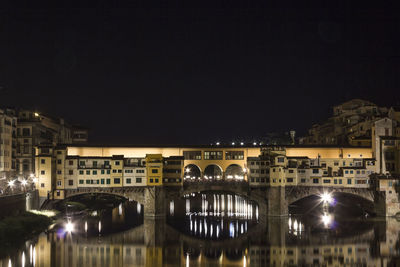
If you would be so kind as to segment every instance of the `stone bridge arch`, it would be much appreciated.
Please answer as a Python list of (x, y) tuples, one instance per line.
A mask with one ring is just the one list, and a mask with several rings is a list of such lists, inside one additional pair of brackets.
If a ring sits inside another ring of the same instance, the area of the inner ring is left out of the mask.
[(111, 188), (88, 188), (70, 189), (66, 189), (65, 192), (65, 199), (70, 198), (76, 196), (90, 194), (102, 194), (113, 195), (123, 197), (131, 201), (135, 201), (143, 205), (145, 204), (145, 187), (125, 188), (115, 188), (109, 187)]
[(374, 201), (374, 193), (372, 190), (364, 188), (339, 188), (325, 187), (307, 186), (309, 187), (303, 186), (298, 186), (294, 187), (285, 187), (285, 198), (288, 205), (293, 203), (304, 198), (315, 195), (316, 196), (321, 195), (324, 193), (329, 193), (334, 195), (337, 194), (345, 194), (354, 195), (360, 197), (373, 203)]

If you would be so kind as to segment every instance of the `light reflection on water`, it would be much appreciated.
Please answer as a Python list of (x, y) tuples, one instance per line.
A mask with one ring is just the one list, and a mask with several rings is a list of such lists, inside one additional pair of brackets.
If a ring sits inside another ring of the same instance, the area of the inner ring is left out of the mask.
[[(140, 217), (140, 223), (131, 223), (136, 218), (138, 207), (135, 203), (129, 207), (122, 205), (107, 213), (102, 213), (100, 217), (82, 220), (75, 220), (75, 231), (70, 235), (59, 235), (55, 232), (43, 233), (34, 239), (25, 243), (20, 249), (5, 255), (0, 253), (0, 267), (9, 266), (154, 266), (202, 266), (215, 265), (244, 266), (312, 266), (326, 265), (331, 266), (397, 266), (391, 263), (394, 257), (399, 257), (399, 245), (400, 223), (394, 219), (377, 220), (338, 218), (321, 210), (319, 214), (303, 216), (293, 216), (282, 218), (270, 218), (265, 222), (258, 221), (255, 214), (256, 206), (251, 207), (243, 205), (239, 208), (241, 201), (236, 202), (234, 196), (230, 197), (215, 194), (215, 199), (219, 204), (214, 202), (214, 195), (200, 196), (197, 201), (194, 195), (190, 200), (189, 215), (187, 207), (188, 198), (174, 201), (172, 214), (165, 220), (148, 219)], [(174, 222), (175, 216), (183, 216), (183, 226)], [(324, 224), (323, 215), (330, 216), (331, 220), (329, 224)], [(252, 217), (250, 209), (254, 211)]]

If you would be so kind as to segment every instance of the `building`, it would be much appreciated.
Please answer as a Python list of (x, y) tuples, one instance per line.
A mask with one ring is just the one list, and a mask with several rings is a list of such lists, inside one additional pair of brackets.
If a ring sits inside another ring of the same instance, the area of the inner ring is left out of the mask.
[(14, 110), (10, 109), (0, 109), (0, 177), (6, 177), (15, 174), (16, 168), (16, 131), (17, 119)]
[(40, 113), (32, 110), (5, 108), (0, 110), (0, 175), (5, 175), (9, 179), (17, 177), (28, 179), (35, 171), (35, 147), (39, 145), (50, 145), (55, 146), (59, 144), (87, 143), (88, 139), (88, 130), (82, 127), (71, 125), (67, 123), (63, 119)]
[[(220, 147), (210, 146), (188, 147), (121, 147), (77, 145), (65, 145), (54, 147), (50, 145), (42, 145), (37, 148), (37, 186), (40, 190), (41, 197), (51, 196), (61, 199), (65, 197), (64, 190), (75, 190), (95, 188), (114, 188), (156, 186), (182, 186), (184, 181), (211, 181), (216, 180), (237, 181), (248, 181), (250, 187), (260, 187), (311, 186), (364, 188), (369, 187), (371, 174), (381, 171), (370, 147), (296, 146), (242, 147)], [(389, 150), (397, 154), (399, 142), (389, 143), (387, 139), (380, 137), (384, 145), (384, 165), (391, 170), (398, 171), (398, 165)]]
[(375, 121), (388, 117), (399, 122), (398, 120), (399, 116), (394, 108), (389, 109), (385, 107), (379, 107), (375, 104), (371, 102), (359, 99), (354, 99), (333, 107), (333, 116), (329, 118), (324, 122), (320, 124), (314, 124), (308, 132), (307, 136), (300, 138), (298, 143), (306, 145), (342, 145), (371, 146), (370, 140), (372, 136), (372, 128), (374, 125)]
[(182, 156), (169, 156), (171, 157), (164, 158), (163, 161), (163, 185), (170, 186), (182, 186), (183, 184), (183, 179), (184, 161), (184, 157)]

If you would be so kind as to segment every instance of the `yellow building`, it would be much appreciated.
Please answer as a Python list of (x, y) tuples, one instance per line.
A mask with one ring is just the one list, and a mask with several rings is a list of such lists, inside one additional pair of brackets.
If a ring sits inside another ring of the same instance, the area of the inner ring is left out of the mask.
[(111, 176), (110, 174), (111, 180), (111, 184), (108, 186), (111, 187), (122, 187), (123, 179), (123, 171), (124, 157), (123, 155), (119, 155), (117, 156), (113, 156), (111, 159)]
[(146, 157), (146, 163), (147, 185), (152, 186), (161, 186), (163, 183), (162, 176), (163, 178), (163, 159), (162, 154), (147, 154)]
[(35, 185), (39, 192), (39, 195), (42, 201), (45, 199), (51, 199), (55, 183), (55, 170), (53, 167), (53, 148), (50, 146), (42, 146), (39, 148), (37, 148), (35, 154), (36, 154), (35, 163), (37, 181), (36, 181)]

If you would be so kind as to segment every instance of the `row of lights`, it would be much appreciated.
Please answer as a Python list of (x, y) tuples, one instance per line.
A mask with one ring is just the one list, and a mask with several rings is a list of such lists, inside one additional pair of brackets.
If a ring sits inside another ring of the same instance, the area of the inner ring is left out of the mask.
[[(15, 181), (17, 181), (17, 179), (13, 179), (15, 180), (9, 180), (8, 183), (7, 183), (10, 188), (11, 188), (15, 185)], [(33, 176), (33, 175), (32, 173), (31, 178), (33, 183), (37, 183), (38, 181), (38, 179), (37, 178)], [(21, 181), (21, 183), (24, 187), (25, 186), (28, 184), (28, 180), (26, 179), (25, 179)]]
[[(256, 142), (255, 142), (253, 142), (253, 146), (262, 145), (261, 141), (260, 143)], [(217, 142), (215, 143), (217, 146), (221, 145), (221, 142)], [(238, 143), (241, 145), (239, 146), (244, 146), (245, 143), (243, 142)], [(236, 142), (231, 142), (231, 145), (234, 146), (236, 145)]]

